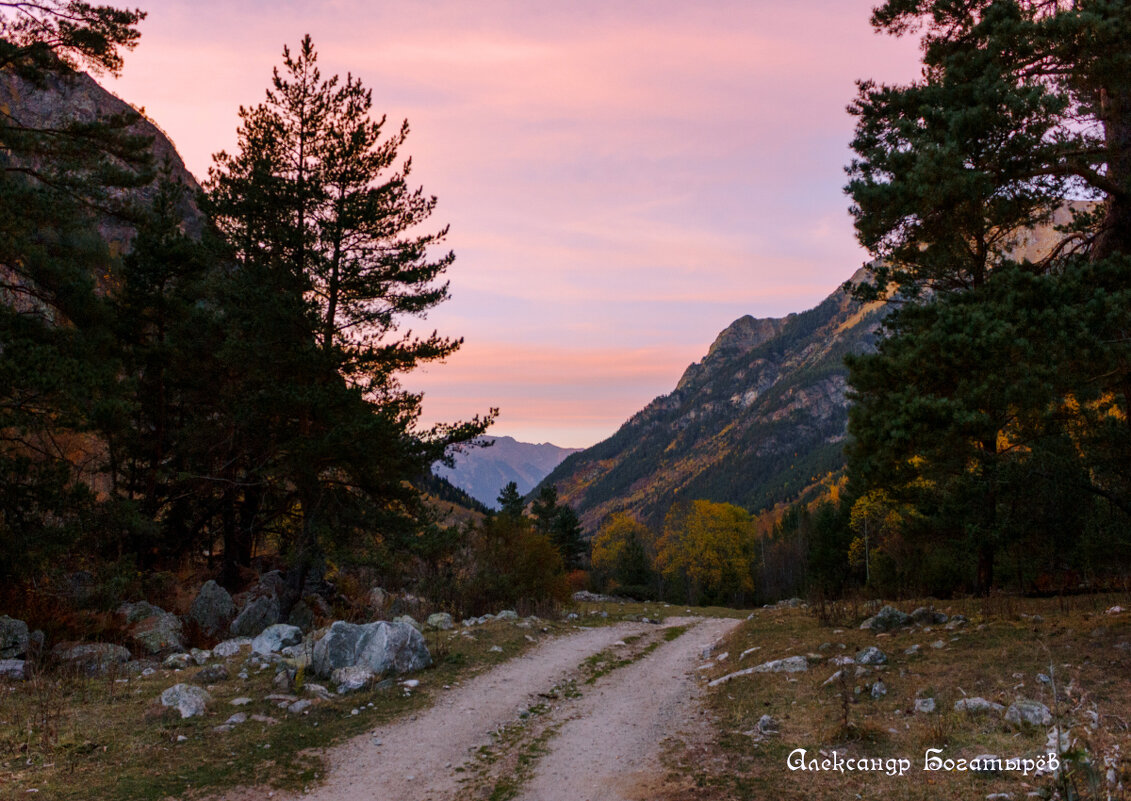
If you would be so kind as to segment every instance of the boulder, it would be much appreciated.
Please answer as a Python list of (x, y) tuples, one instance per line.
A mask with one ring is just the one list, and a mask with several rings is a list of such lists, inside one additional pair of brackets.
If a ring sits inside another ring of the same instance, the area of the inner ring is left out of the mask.
[(1003, 705), (989, 701), (981, 697), (963, 698), (955, 702), (954, 707), (955, 711), (966, 711), (972, 713), (1002, 712), (1005, 708)]
[(449, 630), (453, 628), (454, 623), (451, 615), (447, 613), (434, 613), (428, 617), (426, 624), (429, 629), (436, 630)]
[(1005, 721), (1016, 728), (1041, 727), (1049, 726), (1052, 722), (1052, 714), (1048, 707), (1042, 703), (1031, 700), (1021, 700), (1010, 705), (1004, 716)]
[(29, 633), (27, 624), (23, 621), (12, 618), (6, 615), (0, 615), (0, 659), (11, 659), (23, 656), (27, 653), (29, 642)]
[(495, 616), (497, 620), (512, 621), (519, 619), (515, 610), (502, 610)]
[(317, 675), (328, 678), (337, 669), (363, 665), (376, 675), (387, 672), (400, 673), (418, 670), (430, 666), (432, 661), (423, 637), (416, 629), (405, 623), (389, 623), (382, 621), (358, 625), (335, 620), (327, 633), (314, 646), (312, 667)]
[(199, 666), (206, 664), (212, 656), (211, 651), (197, 648), (192, 648), (189, 652), (190, 657), (195, 664)]
[(911, 616), (891, 606), (884, 606), (876, 615), (866, 620), (861, 624), (860, 629), (878, 632), (887, 632), (900, 627), (909, 625), (911, 621)]
[(226, 632), (236, 615), (236, 607), (229, 592), (213, 580), (209, 580), (201, 588), (191, 607), (189, 616), (208, 637), (217, 637)]
[(911, 614), (912, 621), (918, 624), (925, 625), (938, 625), (945, 624), (948, 620), (948, 616), (931, 608), (925, 607), (917, 607)]
[(0, 679), (6, 679), (10, 680), (21, 681), (26, 678), (26, 664), (25, 660), (19, 659), (0, 659)]
[(281, 613), (279, 601), (276, 597), (268, 595), (257, 595), (249, 599), (230, 625), (230, 632), (237, 637), (254, 637), (268, 627), (280, 622)]
[(72, 666), (89, 676), (103, 675), (130, 661), (130, 651), (119, 645), (107, 643), (61, 643), (52, 648), (52, 653), (59, 661)]
[(887, 663), (887, 656), (883, 651), (874, 646), (868, 646), (857, 654), (855, 658), (856, 663), (860, 665), (880, 665)]
[(204, 715), (208, 704), (212, 699), (208, 692), (201, 688), (181, 683), (169, 688), (162, 692), (160, 699), (163, 706), (177, 709), (182, 719), (191, 717)]
[(879, 699), (885, 697), (888, 691), (886, 686), (882, 680), (876, 680), (871, 687), (870, 692), (872, 699)]
[(252, 642), (251, 638), (245, 637), (236, 637), (219, 643), (211, 649), (214, 656), (222, 658), (226, 658), (238, 655), (241, 649), (250, 646)]
[(175, 653), (170, 655), (163, 661), (162, 666), (167, 669), (175, 670), (188, 668), (193, 662), (191, 655), (187, 653)]
[(183, 626), (179, 617), (145, 601), (134, 603), (126, 603), (118, 608), (117, 614), (124, 617), (128, 626), (127, 633), (129, 637), (141, 651), (150, 654), (172, 651), (180, 652), (184, 650), (184, 644), (182, 640)]
[(406, 615), (401, 615), (395, 618), (393, 622), (397, 624), (406, 624), (419, 631), (423, 630), (420, 623), (410, 615), (404, 614)]
[(255, 654), (265, 655), (281, 651), (284, 647), (296, 645), (302, 642), (302, 630), (296, 626), (288, 624), (276, 624), (268, 627), (255, 637), (251, 644), (252, 650)]

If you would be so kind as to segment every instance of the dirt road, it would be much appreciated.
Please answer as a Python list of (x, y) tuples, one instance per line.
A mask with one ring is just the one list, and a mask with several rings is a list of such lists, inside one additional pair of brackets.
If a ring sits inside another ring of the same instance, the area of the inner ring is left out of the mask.
[[(697, 716), (695, 670), (700, 652), (718, 640), (739, 621), (722, 619), (669, 619), (666, 625), (690, 624), (689, 631), (667, 642), (660, 626), (636, 623), (589, 629), (548, 641), (526, 654), (445, 692), (429, 710), (380, 728), (329, 751), (330, 772), (325, 783), (305, 795), (289, 796), (276, 792), (273, 799), (314, 799), (318, 801), (449, 801), (488, 796), (496, 782), (510, 782), (527, 801), (634, 801), (657, 772), (661, 740)], [(602, 651), (621, 661), (615, 668), (586, 685), (582, 662)], [(523, 712), (539, 702), (546, 709), (533, 724), (519, 723)], [(520, 762), (514, 757), (540, 735), (537, 757)], [(493, 758), (485, 763), (476, 754), (483, 746), (492, 749)], [(548, 694), (557, 698), (552, 704), (541, 701)], [(252, 796), (232, 794), (229, 801)], [(564, 695), (554, 688), (571, 687)]]

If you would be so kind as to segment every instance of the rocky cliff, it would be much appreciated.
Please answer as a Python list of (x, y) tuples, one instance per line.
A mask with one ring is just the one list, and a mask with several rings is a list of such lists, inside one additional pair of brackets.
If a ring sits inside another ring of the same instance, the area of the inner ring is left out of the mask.
[[(756, 510), (791, 498), (827, 473), (841, 467), (848, 408), (845, 354), (871, 349), (882, 311), (879, 303), (862, 307), (839, 288), (816, 308), (780, 319), (739, 318), (721, 333), (702, 360), (689, 366), (672, 393), (657, 398), (623, 425), (613, 437), (568, 458), (546, 478), (579, 513), (586, 528), (592, 532), (611, 512), (628, 511), (656, 525), (675, 499), (706, 499), (731, 502)], [(864, 280), (862, 270), (852, 280)]]

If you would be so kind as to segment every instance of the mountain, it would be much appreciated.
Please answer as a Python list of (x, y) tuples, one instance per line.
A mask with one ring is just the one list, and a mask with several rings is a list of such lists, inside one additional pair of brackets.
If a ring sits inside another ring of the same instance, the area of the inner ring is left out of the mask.
[[(845, 355), (871, 349), (882, 314), (882, 304), (861, 305), (839, 288), (816, 308), (779, 319), (739, 318), (720, 334), (702, 360), (689, 366), (671, 393), (657, 398), (630, 419), (609, 439), (566, 458), (546, 479), (579, 514), (587, 530), (594, 531), (610, 513), (626, 510), (652, 526), (660, 523), (674, 500), (707, 499), (734, 503), (756, 511), (795, 497), (823, 476), (842, 467), (848, 407)], [(863, 269), (851, 278), (855, 283), (867, 278)]]
[(519, 493), (524, 495), (536, 486), (565, 458), (580, 449), (562, 448), (549, 443), (535, 444), (520, 442), (509, 436), (483, 437), (480, 441), (493, 442), (491, 446), (474, 448), (456, 454), (454, 469), (438, 463), (433, 467), (433, 472), (493, 509), (501, 489), (511, 480), (517, 484)]

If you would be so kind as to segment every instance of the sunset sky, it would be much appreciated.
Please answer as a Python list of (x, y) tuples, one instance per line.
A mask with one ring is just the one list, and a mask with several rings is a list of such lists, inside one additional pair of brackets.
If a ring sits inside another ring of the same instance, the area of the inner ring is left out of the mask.
[(452, 225), (448, 243), (458, 257), (449, 275), (453, 298), (412, 327), (466, 338), (458, 356), (407, 378), (407, 386), (424, 391), (426, 421), (459, 419), (498, 405), (502, 412), (492, 433), (582, 447), (604, 438), (655, 396), (670, 391), (687, 365), (701, 357), (718, 332), (740, 315), (779, 316), (813, 307), (860, 266), (866, 255), (856, 244), (842, 189), (853, 120), (845, 111), (858, 77), (903, 82), (917, 75), (917, 44), (874, 34), (868, 24), (870, 0), (830, 0), (714, 2), (585, 0), (578, 2), (287, 0), (137, 0), (150, 13), (121, 78), (102, 82), (163, 126), (196, 176), (205, 177), (214, 152), (234, 147), (238, 106), (260, 103), (283, 46), (312, 34), (324, 74), (352, 72), (373, 90), (375, 105), (394, 128), (406, 117), (412, 129), (404, 154), (413, 156), (415, 182), (440, 198), (434, 222)]

